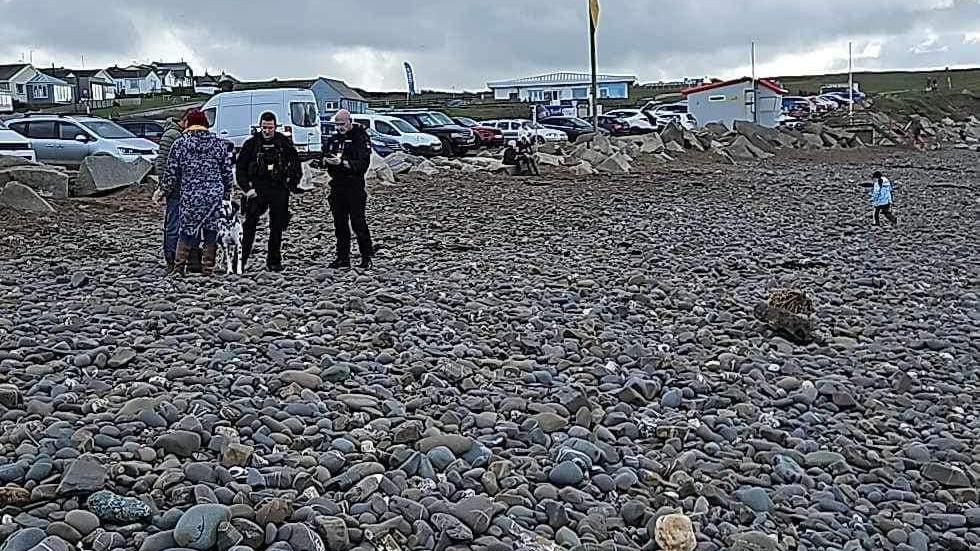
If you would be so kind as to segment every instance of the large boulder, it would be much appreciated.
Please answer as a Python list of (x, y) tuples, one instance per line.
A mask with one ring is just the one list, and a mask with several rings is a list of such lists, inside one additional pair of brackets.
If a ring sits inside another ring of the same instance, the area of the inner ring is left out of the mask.
[(596, 166), (596, 169), (601, 172), (616, 174), (622, 174), (630, 172), (630, 164), (627, 158), (623, 154), (617, 153), (610, 156)]
[(663, 143), (668, 143), (673, 141), (683, 145), (684, 137), (684, 129), (675, 122), (670, 122), (660, 133)]
[(425, 160), (420, 163), (412, 168), (408, 173), (415, 174), (421, 174), (429, 176), (434, 175), (440, 172), (439, 168), (432, 162), (427, 160)]
[(0, 154), (0, 169), (18, 166), (40, 166), (35, 163), (25, 158), (16, 156), (4, 155)]
[(138, 159), (134, 161), (126, 161), (110, 156), (97, 155), (87, 157), (82, 164), (77, 179), (70, 188), (72, 195), (77, 196), (87, 196), (100, 194), (140, 183), (149, 173), (153, 167), (152, 163), (143, 159)]
[(557, 166), (561, 166), (564, 160), (562, 157), (545, 153), (539, 151), (535, 155), (538, 165)]
[(723, 149), (724, 153), (734, 162), (741, 161), (750, 161), (758, 158), (753, 151), (758, 151), (745, 136), (740, 135), (730, 144)]
[(18, 182), (7, 182), (0, 190), (0, 208), (9, 208), (23, 212), (39, 214), (47, 214), (54, 213), (55, 209), (33, 189)]
[(58, 169), (30, 163), (0, 169), (0, 186), (12, 181), (16, 181), (31, 188), (43, 197), (55, 199), (66, 199), (68, 195), (68, 189), (69, 179), (67, 174)]
[(383, 158), (372, 151), (368, 170), (365, 176), (365, 181), (379, 181), (382, 183), (395, 183), (395, 178), (394, 173)]
[(823, 141), (819, 135), (813, 134), (808, 132), (804, 132), (800, 138), (800, 142), (803, 148), (808, 149), (819, 149), (823, 148)]
[(597, 172), (593, 166), (589, 163), (585, 161), (582, 161), (577, 164), (569, 167), (569, 171), (576, 176), (587, 176), (596, 174)]
[(664, 142), (660, 135), (656, 133), (652, 133), (643, 135), (640, 145), (640, 154), (655, 154), (664, 152), (665, 148)]
[(602, 162), (606, 159), (607, 155), (603, 155), (598, 149), (590, 148), (588, 144), (579, 144), (572, 152), (572, 156), (580, 160), (588, 162), (593, 165), (596, 165)]

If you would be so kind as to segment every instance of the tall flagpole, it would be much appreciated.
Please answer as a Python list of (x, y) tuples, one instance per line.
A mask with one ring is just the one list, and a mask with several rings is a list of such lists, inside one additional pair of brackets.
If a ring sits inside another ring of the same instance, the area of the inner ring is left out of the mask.
[(598, 103), (597, 80), (597, 65), (596, 42), (596, 29), (595, 18), (593, 14), (593, 0), (589, 2), (589, 10), (588, 14), (590, 38), (591, 72), (592, 110), (592, 122), (595, 132), (598, 132)]
[(853, 74), (852, 51), (852, 42), (849, 42), (848, 46), (849, 48), (849, 67), (848, 71), (849, 79), (849, 119), (853, 119), (853, 100), (854, 102), (853, 93)]
[(758, 109), (755, 108), (758, 103), (758, 98), (755, 97), (757, 92), (755, 82), (755, 39), (752, 42), (752, 54), (751, 52), (752, 60), (752, 123), (759, 123)]

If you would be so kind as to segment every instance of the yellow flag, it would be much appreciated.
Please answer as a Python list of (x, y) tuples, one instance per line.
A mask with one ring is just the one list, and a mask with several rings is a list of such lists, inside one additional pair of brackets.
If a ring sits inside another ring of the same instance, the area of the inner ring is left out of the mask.
[(600, 12), (599, 0), (589, 0), (589, 12), (593, 27), (596, 28), (598, 27)]

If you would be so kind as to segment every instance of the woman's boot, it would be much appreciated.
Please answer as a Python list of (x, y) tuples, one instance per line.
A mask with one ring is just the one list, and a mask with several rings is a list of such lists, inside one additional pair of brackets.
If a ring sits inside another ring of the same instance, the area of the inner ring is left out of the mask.
[(190, 247), (188, 243), (182, 240), (178, 240), (173, 266), (170, 273), (184, 275), (190, 251)]
[(214, 272), (216, 260), (217, 246), (216, 244), (209, 244), (204, 246), (201, 259), (201, 272), (203, 276), (208, 277), (212, 276)]

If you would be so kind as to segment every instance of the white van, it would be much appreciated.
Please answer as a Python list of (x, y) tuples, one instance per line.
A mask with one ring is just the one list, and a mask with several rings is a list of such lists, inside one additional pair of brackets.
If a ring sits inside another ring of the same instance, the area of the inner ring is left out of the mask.
[(376, 114), (352, 114), (352, 120), (383, 135), (396, 139), (407, 152), (416, 155), (439, 155), (442, 150), (442, 143), (436, 136), (421, 132), (409, 123), (398, 117)]
[(202, 108), (209, 121), (211, 129), (216, 135), (233, 143), (236, 148), (241, 148), (246, 140), (258, 129), (260, 116), (267, 111), (275, 114), (279, 131), (291, 137), (302, 159), (318, 156), (322, 149), (320, 119), (314, 95), (311, 90), (293, 89), (266, 89), (226, 92), (213, 96)]

